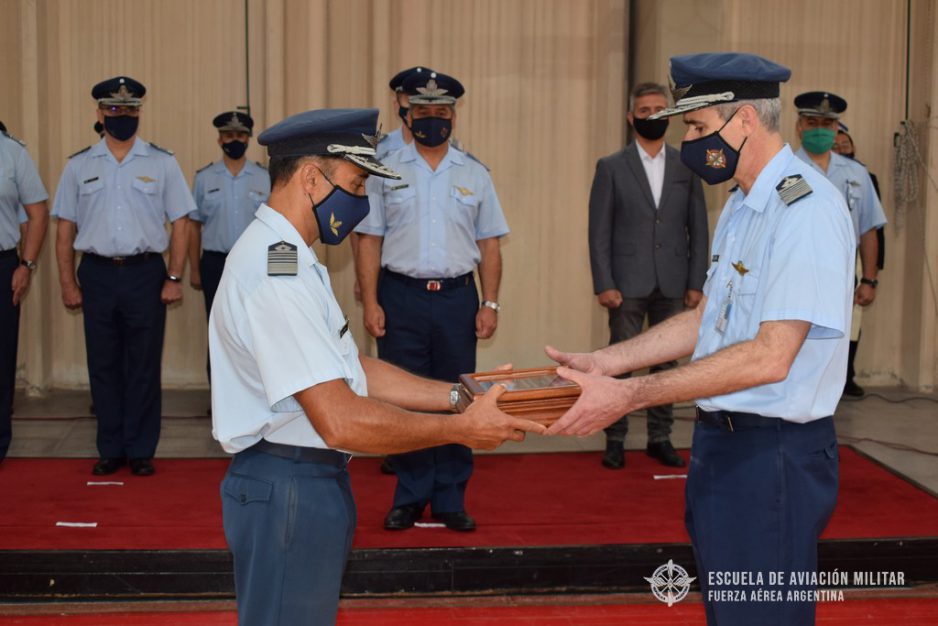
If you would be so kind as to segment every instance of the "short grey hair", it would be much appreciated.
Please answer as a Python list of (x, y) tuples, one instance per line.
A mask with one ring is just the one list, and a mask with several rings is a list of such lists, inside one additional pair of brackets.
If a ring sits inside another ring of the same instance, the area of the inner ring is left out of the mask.
[(635, 100), (638, 98), (643, 96), (655, 94), (663, 96), (667, 101), (668, 95), (666, 88), (660, 84), (652, 82), (643, 82), (634, 86), (630, 93), (629, 100), (629, 111), (634, 110)]
[(754, 108), (761, 123), (769, 132), (778, 132), (780, 127), (780, 120), (782, 104), (780, 98), (754, 99), (743, 100), (722, 104), (716, 104), (714, 107), (723, 120), (727, 120), (743, 106), (749, 105)]

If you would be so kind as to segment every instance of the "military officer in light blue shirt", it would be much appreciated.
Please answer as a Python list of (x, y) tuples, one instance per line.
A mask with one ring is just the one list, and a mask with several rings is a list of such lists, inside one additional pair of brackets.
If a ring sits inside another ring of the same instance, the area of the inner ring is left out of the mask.
[(377, 109), (313, 110), (292, 116), (261, 133), (257, 142), (268, 147), (272, 193), (229, 254), (209, 321), (209, 341), (212, 360), (213, 434), (234, 457), (221, 486), (225, 536), (233, 555), (239, 624), (255, 626), (334, 625), (342, 577), (355, 529), (356, 511), (347, 469), (349, 450), (383, 454), (455, 442), (491, 449), (508, 438), (522, 440), (525, 431), (544, 432), (542, 426), (499, 412), (495, 402), (503, 389), (497, 388), (459, 415), (430, 415), (413, 411), (451, 412), (457, 400), (449, 383), (419, 378), (389, 364), (359, 354), (346, 318), (334, 296), (329, 276), (312, 244), (339, 245), (370, 210), (364, 182), (371, 175), (396, 180), (398, 175), (375, 159)]
[[(407, 122), (416, 141), (385, 157), (388, 165), (401, 173), (401, 181), (372, 179), (367, 186), (372, 210), (356, 230), (360, 235), (357, 265), (366, 328), (377, 340), (379, 357), (418, 374), (455, 383), (461, 373), (475, 371), (476, 340), (492, 337), (497, 325), (498, 293), (501, 276), (500, 238), (509, 232), (492, 180), (484, 166), (450, 144), (456, 118), (455, 103), (465, 90), (457, 79), (437, 72), (411, 74), (402, 87), (410, 96)], [(396, 456), (391, 462), (398, 479), (393, 505), (385, 520), (385, 529), (402, 530), (413, 526), (429, 503), (433, 516), (452, 530), (467, 531), (475, 529), (475, 522), (465, 510), (464, 493), (473, 469), (471, 451), (458, 445)], [(482, 294), (481, 307), (473, 273), (478, 267)]]
[[(92, 398), (98, 423), (97, 444), (100, 458), (92, 470), (95, 475), (113, 474), (129, 460), (133, 474), (146, 477), (154, 472), (152, 460), (159, 438), (161, 413), (161, 362), (167, 306), (182, 299), (181, 279), (185, 264), (189, 214), (196, 209), (184, 177), (173, 153), (136, 136), (146, 87), (130, 77), (120, 76), (97, 83), (91, 91), (106, 135), (99, 142), (71, 156), (59, 182), (52, 213), (58, 218), (56, 250), (63, 302), (68, 309), (82, 309)], [(74, 260), (75, 251), (83, 253), (76, 277)], [(169, 271), (162, 254), (169, 248)], [(171, 223), (171, 235), (167, 235), (166, 222)]]
[(377, 153), (376, 157), (380, 159), (393, 152), (413, 142), (413, 136), (407, 124), (407, 113), (409, 109), (409, 94), (405, 92), (403, 87), (404, 81), (412, 75), (433, 72), (428, 68), (417, 66), (402, 70), (393, 76), (389, 82), (389, 86), (393, 93), (393, 101), (398, 116), (401, 122), (399, 127), (383, 136), (376, 147)]
[(48, 195), (32, 160), (23, 143), (6, 132), (5, 126), (0, 133), (0, 462), (5, 458), (12, 438), (11, 418), (16, 375), (20, 306), (31, 281), (32, 274), (37, 268), (37, 261), (47, 230), (49, 215), (47, 204)]
[(228, 252), (254, 218), (256, 210), (270, 195), (270, 183), (267, 168), (246, 159), (246, 150), (253, 132), (254, 121), (249, 115), (236, 111), (227, 111), (213, 118), (213, 125), (219, 132), (218, 143), (222, 151), (222, 158), (200, 169), (195, 176), (193, 194), (197, 210), (189, 216), (192, 227), (189, 243), (190, 283), (193, 288), (203, 291), (207, 318), (209, 314)]
[[(589, 354), (562, 353), (548, 346), (548, 354), (563, 366), (557, 371), (580, 385), (583, 394), (549, 432), (584, 435), (600, 430), (625, 412), (663, 403), (697, 399), (697, 415), (686, 492), (686, 524), (693, 546), (708, 624), (813, 624), (814, 603), (806, 593), (814, 586), (786, 585), (797, 596), (789, 601), (750, 601), (756, 588), (713, 582), (711, 572), (749, 572), (767, 579), (769, 571), (810, 577), (817, 567), (817, 542), (833, 511), (838, 487), (838, 452), (832, 417), (839, 399), (846, 366), (856, 238), (843, 196), (826, 178), (796, 157), (780, 136), (779, 83), (788, 79), (791, 71), (762, 57), (741, 53), (707, 53), (671, 58), (671, 82), (675, 105), (653, 117), (682, 114), (688, 127), (681, 150), (682, 161), (711, 185), (734, 178), (739, 187), (730, 196), (717, 225), (703, 299), (696, 309), (679, 314), (636, 338)], [(611, 376), (694, 354), (689, 365), (643, 377), (618, 380)], [(744, 589), (749, 601), (724, 601)]]

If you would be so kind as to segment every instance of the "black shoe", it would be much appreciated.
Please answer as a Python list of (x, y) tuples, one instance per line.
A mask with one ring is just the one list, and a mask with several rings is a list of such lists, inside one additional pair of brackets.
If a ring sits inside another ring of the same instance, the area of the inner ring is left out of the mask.
[(670, 441), (665, 441), (647, 444), (646, 453), (647, 455), (658, 460), (664, 465), (672, 467), (682, 467), (686, 465), (685, 461), (676, 452)]
[(422, 517), (423, 509), (415, 505), (410, 505), (394, 508), (388, 513), (384, 521), (384, 528), (387, 530), (405, 530), (413, 527), (416, 522)]
[(606, 447), (606, 451), (602, 459), (602, 464), (605, 468), (616, 470), (623, 469), (625, 464), (624, 449), (624, 443), (620, 441), (607, 441)]
[(385, 457), (380, 467), (381, 474), (388, 475), (394, 475), (395, 473), (393, 466), (389, 457)]
[(433, 518), (438, 521), (443, 522), (448, 529), (463, 532), (474, 531), (476, 528), (475, 520), (464, 511), (460, 512), (438, 513), (433, 515)]
[(155, 474), (155, 469), (152, 463), (151, 459), (146, 458), (130, 459), (130, 466), (132, 474), (139, 476), (149, 476)]
[(121, 458), (100, 458), (95, 464), (92, 471), (93, 475), (109, 475), (114, 473), (125, 464), (125, 459)]
[(844, 387), (843, 391), (843, 395), (853, 397), (861, 397), (865, 395), (865, 390), (861, 387), (852, 379), (847, 381)]

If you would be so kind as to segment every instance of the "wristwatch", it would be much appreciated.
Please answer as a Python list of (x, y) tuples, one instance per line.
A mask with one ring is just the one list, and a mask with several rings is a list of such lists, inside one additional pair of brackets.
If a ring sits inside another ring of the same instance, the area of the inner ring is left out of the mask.
[(487, 307), (493, 310), (497, 313), (500, 311), (500, 307), (499, 303), (493, 301), (485, 300), (481, 303), (483, 307)]
[(452, 385), (449, 395), (450, 409), (453, 412), (457, 412), (457, 405), (459, 400), (460, 394), (459, 392), (461, 387), (462, 386), (458, 383)]
[(28, 269), (28, 270), (33, 271), (37, 269), (37, 264), (33, 261), (26, 259), (22, 259), (20, 264)]
[(861, 278), (860, 283), (868, 285), (875, 289), (878, 285), (878, 279), (875, 279)]
[(174, 275), (170, 274), (169, 273), (165, 279), (171, 282), (177, 283), (181, 282), (181, 277)]

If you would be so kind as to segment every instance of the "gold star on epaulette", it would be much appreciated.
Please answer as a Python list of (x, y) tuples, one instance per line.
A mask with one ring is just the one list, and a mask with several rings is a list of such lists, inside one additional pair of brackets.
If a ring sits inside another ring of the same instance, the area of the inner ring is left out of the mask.
[(426, 87), (418, 87), (417, 90), (420, 94), (427, 96), (436, 97), (442, 96), (449, 92), (448, 90), (439, 87), (435, 79), (431, 78), (427, 83)]

